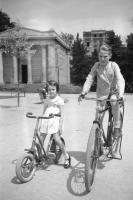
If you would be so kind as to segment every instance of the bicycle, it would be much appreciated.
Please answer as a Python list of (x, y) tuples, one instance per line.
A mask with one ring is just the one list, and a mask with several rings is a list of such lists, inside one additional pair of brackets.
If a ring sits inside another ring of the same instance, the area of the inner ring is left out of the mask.
[[(85, 183), (86, 191), (89, 192), (91, 191), (92, 185), (94, 181), (95, 174), (97, 163), (99, 159), (101, 156), (106, 154), (107, 157), (111, 159), (112, 158), (113, 160), (112, 152), (117, 149), (119, 149), (118, 150), (120, 157), (114, 158), (121, 160), (122, 158), (121, 150), (122, 134), (116, 139), (115, 140), (113, 136), (114, 126), (113, 128), (114, 121), (112, 113), (111, 102), (115, 101), (114, 100), (106, 99), (102, 100), (94, 98), (89, 98), (85, 97), (86, 100), (102, 101), (106, 101), (106, 104), (104, 109), (98, 110), (98, 119), (96, 119), (93, 123), (90, 133), (89, 137), (86, 151), (85, 168)], [(118, 101), (120, 105), (120, 116), (121, 126), (120, 128), (122, 129), (124, 113), (124, 100), (120, 100), (122, 99), (116, 101)], [(108, 112), (108, 118), (107, 131), (106, 133), (103, 127), (103, 121), (104, 117), (106, 112)]]
[[(25, 149), (26, 152), (19, 157), (16, 162), (16, 175), (18, 179), (19, 179), (21, 183), (25, 183), (31, 180), (35, 174), (35, 173), (38, 168), (39, 167), (43, 166), (48, 160), (53, 159), (54, 163), (57, 164), (61, 156), (62, 152), (58, 145), (57, 146), (54, 140), (53, 135), (50, 135), (50, 140), (49, 138), (48, 144), (46, 150), (45, 150), (40, 138), (39, 131), (39, 123), (41, 119), (49, 119), (55, 117), (53, 116), (60, 117), (58, 114), (54, 115), (53, 114), (48, 117), (38, 116), (33, 115), (33, 113), (27, 113), (25, 117), (37, 119), (36, 120), (36, 124), (35, 126), (33, 138), (31, 148), (27, 149)], [(64, 144), (65, 146), (65, 142), (62, 136), (60, 136), (62, 141)]]

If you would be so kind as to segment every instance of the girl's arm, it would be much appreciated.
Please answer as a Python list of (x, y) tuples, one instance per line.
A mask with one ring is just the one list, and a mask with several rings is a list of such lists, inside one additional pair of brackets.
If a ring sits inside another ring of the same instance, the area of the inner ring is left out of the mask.
[(48, 106), (48, 100), (46, 98), (44, 101), (43, 110), (43, 114), (44, 114)]

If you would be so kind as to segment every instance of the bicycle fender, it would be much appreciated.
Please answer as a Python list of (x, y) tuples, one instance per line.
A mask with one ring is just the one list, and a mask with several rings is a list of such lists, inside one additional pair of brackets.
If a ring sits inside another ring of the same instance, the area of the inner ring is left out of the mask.
[(94, 120), (93, 123), (94, 124), (98, 124), (99, 128), (100, 126), (100, 124), (98, 120)]
[(26, 152), (31, 153), (34, 155), (35, 155), (35, 149), (25, 149)]

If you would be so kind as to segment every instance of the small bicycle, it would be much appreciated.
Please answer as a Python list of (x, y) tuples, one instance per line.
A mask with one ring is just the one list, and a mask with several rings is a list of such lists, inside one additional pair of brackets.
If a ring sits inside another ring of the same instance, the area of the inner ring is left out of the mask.
[[(114, 100), (106, 99), (104, 101), (106, 101), (106, 106), (102, 109), (98, 110), (98, 119), (96, 119), (93, 123), (89, 136), (86, 152), (85, 167), (85, 181), (86, 191), (89, 192), (90, 192), (92, 185), (94, 181), (95, 172), (98, 160), (103, 155), (107, 156), (107, 158), (112, 158), (113, 160), (112, 152), (116, 150), (117, 149), (120, 157), (114, 158), (117, 159), (122, 159), (121, 150), (122, 134), (116, 139), (115, 140), (113, 136), (114, 126), (113, 127), (114, 121), (112, 113), (111, 102), (112, 101)], [(120, 113), (121, 129), (122, 129), (124, 113), (124, 100), (122, 99), (118, 100), (117, 101), (119, 102), (120, 106)], [(107, 114), (108, 111), (108, 116), (106, 128), (103, 125), (103, 121), (105, 114)], [(85, 97), (86, 101), (87, 100), (103, 101), (100, 99), (93, 98), (89, 98)]]
[[(45, 150), (40, 138), (39, 131), (39, 123), (41, 119), (49, 119), (54, 117), (55, 116), (60, 117), (60, 115), (52, 115), (48, 117), (38, 116), (36, 116), (31, 113), (27, 113), (26, 116), (26, 117), (30, 118), (34, 118), (36, 119), (36, 123), (31, 147), (30, 149), (25, 149), (26, 152), (21, 156), (17, 159), (16, 166), (16, 175), (18, 179), (19, 179), (21, 183), (25, 183), (31, 180), (35, 174), (36, 170), (40, 167), (41, 169), (41, 166), (45, 165), (46, 161), (47, 163), (49, 159), (53, 159), (55, 164), (57, 164), (61, 156), (62, 152), (58, 145), (57, 146), (53, 138), (53, 135), (50, 136), (46, 150)], [(65, 144), (64, 140), (62, 136), (60, 136), (63, 143)]]

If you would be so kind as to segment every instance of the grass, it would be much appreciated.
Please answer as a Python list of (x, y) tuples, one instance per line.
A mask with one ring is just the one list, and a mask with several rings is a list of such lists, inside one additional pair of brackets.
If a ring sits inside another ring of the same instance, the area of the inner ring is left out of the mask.
[[(35, 83), (37, 84), (20, 84), (19, 87), (20, 87), (20, 91), (23, 91), (21, 92), (25, 91), (27, 93), (37, 93), (40, 88), (41, 90), (44, 86), (44, 85), (40, 83)], [(79, 86), (75, 86), (70, 84), (68, 85), (60, 85), (60, 93), (69, 94), (76, 94), (81, 92), (81, 87)], [(18, 89), (18, 85), (16, 84), (3, 84), (5, 85), (0, 85), (0, 91), (17, 91)]]

